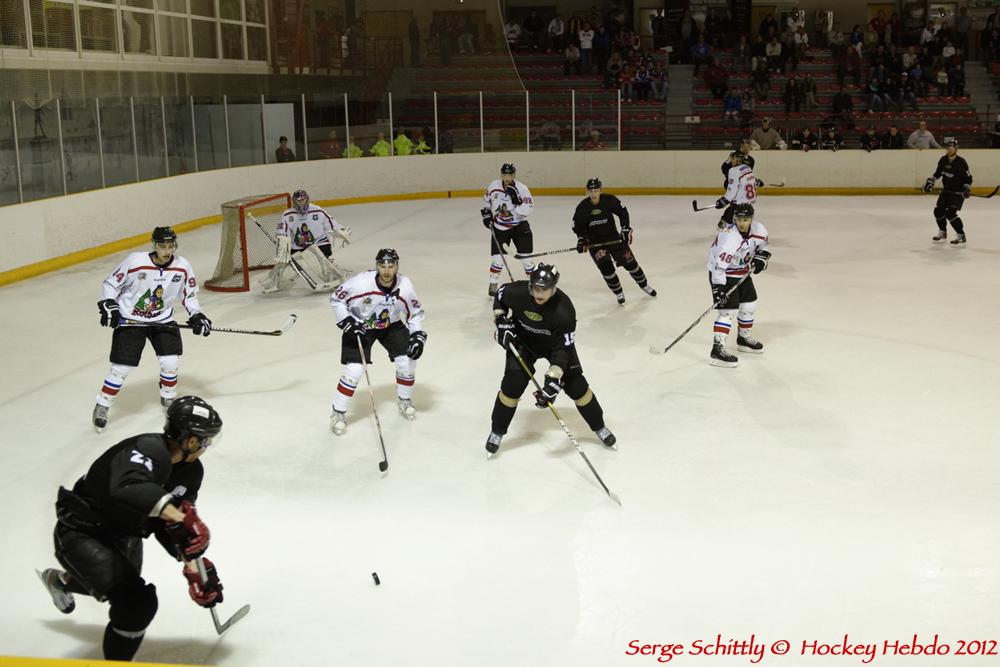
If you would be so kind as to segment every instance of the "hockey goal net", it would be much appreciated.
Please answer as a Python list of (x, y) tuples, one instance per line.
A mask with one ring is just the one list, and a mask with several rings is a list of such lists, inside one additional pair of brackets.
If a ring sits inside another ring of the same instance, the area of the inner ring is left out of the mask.
[(222, 204), (221, 240), (218, 261), (214, 274), (204, 285), (206, 289), (217, 291), (250, 291), (250, 271), (272, 267), (275, 254), (274, 238), (282, 213), (291, 206), (289, 193), (249, 196)]

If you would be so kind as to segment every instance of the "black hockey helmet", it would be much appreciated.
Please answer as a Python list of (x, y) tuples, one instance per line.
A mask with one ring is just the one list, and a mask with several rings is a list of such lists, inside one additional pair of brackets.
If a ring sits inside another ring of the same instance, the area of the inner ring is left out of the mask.
[(945, 148), (953, 147), (957, 149), (959, 146), (959, 140), (955, 137), (944, 137), (943, 144)]
[[(196, 396), (184, 396), (176, 398), (167, 409), (164, 431), (166, 437), (177, 442), (182, 442), (189, 436), (196, 436), (204, 441), (219, 435), (223, 423), (218, 413), (214, 408), (201, 398)], [(207, 447), (209, 443), (203, 442), (202, 447)]]
[(746, 160), (746, 154), (741, 150), (735, 150), (730, 154), (729, 159), (731, 164), (735, 161), (739, 161), (739, 164), (743, 164)]
[(389, 248), (383, 248), (378, 251), (375, 258), (376, 265), (385, 264), (398, 264), (399, 260), (399, 254), (395, 249)]
[(166, 226), (164, 227), (155, 227), (150, 238), (154, 244), (161, 243), (170, 243), (177, 244), (177, 234), (171, 227)]
[(754, 214), (754, 209), (752, 205), (748, 203), (743, 203), (741, 204), (735, 204), (733, 211), (733, 218), (753, 218)]
[(310, 203), (310, 198), (308, 194), (305, 190), (301, 189), (294, 192), (292, 196), (292, 203), (293, 207), (298, 213), (303, 214), (307, 211)]
[(602, 189), (602, 183), (600, 179), (595, 177), (596, 178), (591, 178), (587, 181), (586, 188), (588, 191), (591, 190)]
[(554, 265), (539, 263), (531, 273), (529, 279), (529, 286), (532, 288), (545, 289), (554, 289), (558, 282), (560, 274)]
[(501, 167), (500, 174), (510, 174), (512, 175), (516, 173), (516, 169), (513, 163), (504, 163)]

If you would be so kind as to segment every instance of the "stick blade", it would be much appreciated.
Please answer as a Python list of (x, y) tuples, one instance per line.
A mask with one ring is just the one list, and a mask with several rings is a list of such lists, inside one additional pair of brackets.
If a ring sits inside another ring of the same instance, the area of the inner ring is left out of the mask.
[(388, 468), (388, 464), (387, 460), (381, 460), (378, 465), (379, 471), (383, 473), (387, 472)]
[(699, 208), (698, 210), (697, 200), (692, 200), (692, 209), (696, 212), (698, 212)]
[(279, 330), (282, 335), (292, 328), (297, 321), (297, 314), (290, 314), (283, 327)]
[(247, 616), (250, 611), (250, 605), (248, 604), (239, 609), (237, 612), (224, 623), (219, 623), (217, 614), (213, 613), (213, 619), (215, 623), (216, 630), (218, 635), (222, 635), (226, 631), (235, 624)]
[(620, 508), (622, 505), (620, 498), (614, 493), (610, 491), (608, 491), (608, 495)]
[(661, 347), (655, 345), (651, 345), (649, 348), (650, 353), (655, 355), (664, 353), (664, 349)]

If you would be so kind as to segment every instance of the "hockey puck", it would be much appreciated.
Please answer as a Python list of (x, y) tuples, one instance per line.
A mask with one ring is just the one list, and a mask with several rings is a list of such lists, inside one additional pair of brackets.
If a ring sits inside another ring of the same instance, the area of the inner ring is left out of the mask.
[(376, 572), (372, 572), (371, 576), (372, 576), (375, 585), (380, 585), (380, 580)]

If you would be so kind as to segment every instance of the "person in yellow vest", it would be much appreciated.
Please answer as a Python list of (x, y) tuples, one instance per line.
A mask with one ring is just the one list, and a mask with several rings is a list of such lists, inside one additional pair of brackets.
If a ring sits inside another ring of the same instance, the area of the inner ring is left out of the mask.
[(380, 132), (379, 131), (377, 140), (369, 149), (369, 153), (373, 156), (379, 157), (390, 156), (392, 153), (392, 148), (385, 138), (384, 133)]
[(363, 152), (353, 141), (349, 141), (346, 147), (342, 153), (342, 157), (347, 158), (359, 158), (363, 156)]
[(396, 155), (403, 156), (411, 155), (413, 152), (413, 141), (405, 134), (405, 129), (400, 128), (393, 143)]
[(423, 133), (421, 130), (417, 130), (414, 139), (414, 145), (413, 152), (414, 154), (423, 155), (430, 154), (432, 151), (431, 147), (425, 141)]

